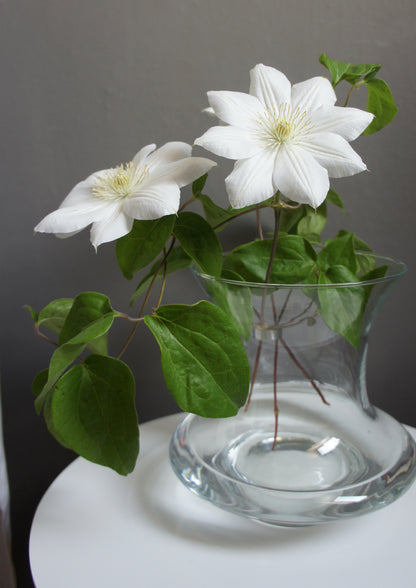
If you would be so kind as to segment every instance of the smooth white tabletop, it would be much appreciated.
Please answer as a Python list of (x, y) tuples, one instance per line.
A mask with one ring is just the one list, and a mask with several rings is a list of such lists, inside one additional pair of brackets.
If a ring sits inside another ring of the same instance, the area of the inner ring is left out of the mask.
[(416, 484), (396, 502), (381, 510), (355, 519), (297, 529), (272, 528), (223, 511), (189, 492), (171, 471), (168, 456), (168, 446), (171, 434), (184, 415), (173, 415), (141, 425), (141, 452), (135, 471), (127, 477), (122, 477), (107, 469), (78, 458), (59, 475), (41, 500), (33, 521), (30, 539), (30, 562), (36, 588), (176, 588), (193, 585), (199, 588), (309, 587), (330, 588), (416, 586)]

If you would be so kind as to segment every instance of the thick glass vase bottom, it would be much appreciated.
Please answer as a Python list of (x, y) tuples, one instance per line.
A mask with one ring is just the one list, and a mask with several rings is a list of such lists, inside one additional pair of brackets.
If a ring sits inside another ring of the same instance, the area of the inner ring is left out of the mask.
[(237, 416), (226, 419), (207, 419), (189, 414), (175, 431), (170, 444), (170, 456), (173, 469), (179, 478), (191, 491), (221, 508), (268, 524), (284, 526), (305, 526), (364, 514), (388, 505), (409, 488), (416, 476), (416, 448), (414, 440), (400, 424), (387, 414), (372, 407), (365, 410), (345, 392), (329, 387), (322, 387), (322, 391), (329, 405), (325, 405), (306, 382), (290, 382), (279, 386), (279, 422), (277, 440), (274, 433), (273, 395), (270, 386), (257, 386), (248, 410), (242, 409)]

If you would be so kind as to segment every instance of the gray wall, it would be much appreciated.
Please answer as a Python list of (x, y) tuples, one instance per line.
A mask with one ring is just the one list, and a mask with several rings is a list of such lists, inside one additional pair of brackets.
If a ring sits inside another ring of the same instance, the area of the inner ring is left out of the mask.
[[(65, 241), (42, 235), (33, 236), (33, 226), (60, 203), (72, 186), (91, 172), (129, 160), (139, 147), (151, 142), (161, 144), (169, 140), (193, 141), (210, 123), (199, 113), (206, 105), (205, 91), (212, 89), (248, 90), (248, 70), (260, 61), (283, 70), (293, 82), (326, 72), (317, 59), (323, 50), (335, 59), (382, 64), (381, 76), (389, 83), (400, 108), (396, 121), (378, 135), (362, 138), (354, 144), (372, 172), (336, 181), (334, 186), (344, 197), (349, 216), (333, 215), (334, 228), (343, 225), (370, 241), (376, 251), (405, 260), (410, 271), (383, 308), (375, 328), (368, 369), (371, 400), (407, 423), (416, 425), (416, 406), (412, 381), (414, 370), (414, 309), (416, 270), (414, 239), (415, 131), (414, 100), (416, 85), (414, 62), (416, 5), (414, 0), (275, 0), (117, 0), (70, 0), (1, 0), (0, 5), (1, 80), (0, 109), (2, 123), (1, 192), (2, 305), (1, 358), (4, 429), (11, 482), (16, 565), (22, 586), (31, 586), (26, 566), (27, 535), (34, 508), (49, 483), (73, 456), (51, 441), (41, 420), (34, 415), (30, 385), (34, 373), (47, 365), (50, 348), (34, 336), (29, 317), (22, 308), (26, 302), (39, 309), (52, 299), (89, 289), (107, 292), (116, 308), (123, 309), (134, 284), (124, 284), (116, 265), (113, 245), (103, 245), (96, 256), (85, 233)], [(138, 391), (137, 401), (141, 421), (177, 410), (164, 388), (157, 347), (145, 334), (125, 359), (136, 364)], [(167, 301), (190, 302), (200, 294), (187, 273), (171, 283)], [(220, 203), (225, 203), (223, 180), (229, 167), (224, 160), (210, 178), (209, 193)], [(365, 103), (365, 94), (357, 96), (356, 106)]]

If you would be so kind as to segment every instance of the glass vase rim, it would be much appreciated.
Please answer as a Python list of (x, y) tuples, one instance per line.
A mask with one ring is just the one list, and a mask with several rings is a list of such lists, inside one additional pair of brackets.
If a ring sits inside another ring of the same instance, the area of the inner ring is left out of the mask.
[[(401, 278), (407, 271), (407, 265), (400, 260), (391, 256), (387, 256), (365, 251), (356, 251), (356, 255), (363, 255), (370, 256), (381, 262), (383, 262), (391, 267), (395, 265), (397, 268), (391, 273), (381, 277), (365, 280), (360, 280), (352, 282), (343, 282), (326, 284), (308, 283), (299, 282), (295, 283), (285, 283), (271, 282), (267, 283), (242, 280), (235, 280), (213, 275), (200, 270), (194, 263), (191, 266), (192, 271), (201, 278), (226, 285), (252, 288), (289, 289), (322, 289), (331, 288), (331, 289), (373, 285), (389, 282)], [(224, 258), (227, 254), (228, 253), (224, 253)]]

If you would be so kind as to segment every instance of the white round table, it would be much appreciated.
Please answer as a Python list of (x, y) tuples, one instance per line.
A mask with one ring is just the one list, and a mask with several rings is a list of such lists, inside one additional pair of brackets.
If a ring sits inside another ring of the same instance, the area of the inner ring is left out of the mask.
[(172, 415), (141, 425), (141, 454), (134, 472), (127, 477), (122, 477), (107, 469), (78, 458), (59, 475), (44, 495), (35, 514), (30, 537), (30, 562), (36, 588), (181, 588), (188, 586), (224, 588), (289, 587), (350, 588), (354, 586), (411, 588), (416, 585), (415, 551), (416, 543), (416, 484), (400, 499), (386, 508), (358, 518), (306, 528), (273, 528), (228, 513), (195, 496), (184, 487), (171, 470), (168, 457), (168, 444), (173, 430), (184, 415)]

